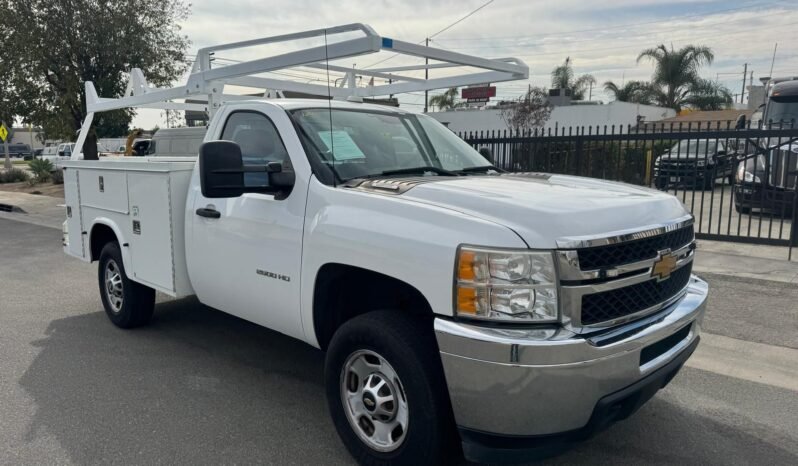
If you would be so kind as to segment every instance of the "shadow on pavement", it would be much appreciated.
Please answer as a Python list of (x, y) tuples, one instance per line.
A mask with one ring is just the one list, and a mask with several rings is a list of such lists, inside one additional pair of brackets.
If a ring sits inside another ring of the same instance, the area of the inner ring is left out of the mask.
[(39, 435), (55, 436), (75, 463), (313, 463), (351, 463), (329, 420), (323, 388), (323, 353), (301, 342), (206, 307), (192, 298), (158, 304), (152, 326), (131, 331), (114, 328), (103, 313), (92, 313), (56, 320), (49, 325), (46, 337), (34, 343), (41, 351), (19, 382), (38, 406), (25, 438), (29, 443)]

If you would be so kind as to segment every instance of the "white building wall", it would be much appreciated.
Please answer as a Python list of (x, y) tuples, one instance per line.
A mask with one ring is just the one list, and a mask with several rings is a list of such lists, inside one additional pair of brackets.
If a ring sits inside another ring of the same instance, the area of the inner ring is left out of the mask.
[[(616, 101), (605, 105), (575, 105), (554, 107), (550, 117), (545, 126), (545, 131), (571, 127), (601, 126), (602, 130), (605, 125), (609, 128), (613, 125), (626, 127), (637, 124), (639, 115), (649, 122), (677, 116), (674, 110), (661, 107), (628, 103)], [(458, 133), (462, 132), (504, 130), (509, 129), (500, 116), (500, 110), (493, 108), (439, 112), (430, 112), (428, 115), (445, 124), (452, 130)]]
[(38, 131), (36, 130), (31, 131), (27, 128), (14, 127), (13, 135), (9, 143), (20, 144), (25, 144), (29, 145), (33, 150), (38, 149), (44, 147), (44, 146), (38, 138)]

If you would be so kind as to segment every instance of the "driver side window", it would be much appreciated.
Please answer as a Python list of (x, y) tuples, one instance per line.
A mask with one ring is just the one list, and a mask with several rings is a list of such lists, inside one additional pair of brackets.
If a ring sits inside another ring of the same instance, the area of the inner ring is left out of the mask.
[[(226, 121), (221, 139), (235, 142), (240, 146), (244, 165), (265, 165), (271, 162), (282, 162), (284, 171), (291, 170), (289, 156), (276, 128), (270, 119), (261, 113), (249, 111), (239, 111), (231, 114)], [(268, 175), (264, 173), (244, 173), (245, 187), (268, 186)]]

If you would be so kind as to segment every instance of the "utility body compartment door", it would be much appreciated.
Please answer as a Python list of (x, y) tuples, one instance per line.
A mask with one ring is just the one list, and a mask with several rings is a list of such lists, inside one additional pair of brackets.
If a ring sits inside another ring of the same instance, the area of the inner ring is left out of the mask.
[(79, 182), (80, 172), (76, 169), (65, 169), (64, 174), (65, 202), (66, 218), (68, 233), (67, 241), (69, 246), (65, 245), (65, 252), (70, 255), (74, 256), (86, 261), (90, 259), (84, 243), (84, 239), (87, 235), (83, 234), (82, 210), (81, 208), (79, 190)]
[[(283, 162), (284, 170), (295, 170), (297, 182), (286, 199), (277, 200), (274, 195), (249, 193), (236, 198), (221, 198), (209, 199), (202, 196), (197, 167), (194, 173), (187, 209), (186, 255), (192, 287), (202, 303), (299, 339), (304, 339), (300, 310), (300, 274), (303, 230), (309, 168), (301, 144), (285, 111), (276, 106), (263, 104), (240, 109), (233, 105), (217, 113), (218, 123), (209, 130), (209, 138), (235, 141), (240, 145), (245, 164), (258, 165), (278, 161)], [(266, 173), (247, 173), (244, 182), (259, 185), (267, 182)], [(218, 218), (210, 218), (206, 213), (218, 211)], [(198, 210), (206, 216), (197, 215)]]

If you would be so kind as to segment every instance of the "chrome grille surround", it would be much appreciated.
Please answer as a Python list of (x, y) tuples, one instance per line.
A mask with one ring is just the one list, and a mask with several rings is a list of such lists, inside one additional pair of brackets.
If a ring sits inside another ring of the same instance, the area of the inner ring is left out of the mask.
[(582, 324), (582, 298), (587, 295), (620, 289), (652, 280), (652, 269), (662, 254), (670, 253), (678, 257), (674, 272), (693, 262), (695, 249), (695, 236), (687, 243), (672, 251), (667, 249), (658, 252), (648, 259), (601, 269), (589, 270), (581, 270), (579, 262), (579, 249), (593, 247), (619, 244), (665, 234), (692, 225), (693, 221), (692, 216), (686, 216), (667, 223), (636, 230), (627, 230), (594, 237), (575, 237), (563, 238), (557, 241), (559, 248), (555, 254), (559, 280), (559, 295), (560, 313), (563, 326), (576, 333), (588, 333), (609, 328), (653, 314), (675, 302), (684, 296), (687, 285), (661, 303), (614, 319), (586, 325)]

